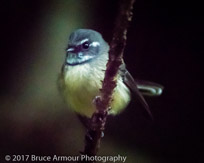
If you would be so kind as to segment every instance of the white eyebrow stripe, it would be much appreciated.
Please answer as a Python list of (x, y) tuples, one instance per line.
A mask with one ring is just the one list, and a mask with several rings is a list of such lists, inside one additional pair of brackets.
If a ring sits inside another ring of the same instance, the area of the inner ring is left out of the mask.
[(98, 42), (93, 42), (89, 45), (95, 47), (100, 45), (100, 43)]
[(80, 43), (78, 45), (82, 44), (90, 39), (87, 38), (85, 39), (80, 41)]
[(68, 48), (67, 51), (68, 52), (74, 51), (74, 48)]

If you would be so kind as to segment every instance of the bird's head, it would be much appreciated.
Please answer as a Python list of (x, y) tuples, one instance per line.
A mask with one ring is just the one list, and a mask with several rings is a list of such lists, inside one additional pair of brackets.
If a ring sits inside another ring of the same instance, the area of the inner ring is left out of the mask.
[(105, 42), (100, 33), (97, 32), (93, 30), (87, 29), (78, 29), (71, 33), (69, 40), (67, 51), (66, 62), (65, 60), (66, 64), (67, 64), (72, 66), (82, 64), (89, 62), (103, 54), (107, 54), (108, 56), (109, 45)]

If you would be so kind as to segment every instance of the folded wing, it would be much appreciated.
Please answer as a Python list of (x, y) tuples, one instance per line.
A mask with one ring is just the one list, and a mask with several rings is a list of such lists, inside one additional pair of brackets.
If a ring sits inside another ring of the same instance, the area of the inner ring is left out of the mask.
[(160, 85), (155, 83), (146, 81), (138, 80), (134, 80), (134, 79), (128, 71), (125, 66), (125, 64), (123, 64), (120, 66), (119, 73), (121, 77), (122, 77), (124, 82), (132, 92), (136, 98), (142, 104), (149, 116), (153, 119), (153, 117), (148, 105), (146, 101), (143, 96), (143, 95), (152, 96), (157, 96), (161, 95), (163, 90), (163, 86)]

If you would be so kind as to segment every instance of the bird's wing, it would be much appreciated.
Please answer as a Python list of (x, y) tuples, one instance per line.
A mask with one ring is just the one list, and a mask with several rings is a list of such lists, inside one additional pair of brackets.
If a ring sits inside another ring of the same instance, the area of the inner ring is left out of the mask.
[(137, 85), (136, 81), (134, 79), (125, 67), (125, 64), (122, 64), (119, 69), (119, 73), (123, 79), (123, 81), (133, 93), (143, 106), (151, 118), (153, 119), (153, 117), (148, 105), (146, 101), (140, 92)]
[(136, 79), (135, 81), (139, 90), (140, 91), (142, 95), (151, 96), (158, 96), (162, 94), (164, 87), (162, 85), (155, 83), (147, 81), (139, 80)]

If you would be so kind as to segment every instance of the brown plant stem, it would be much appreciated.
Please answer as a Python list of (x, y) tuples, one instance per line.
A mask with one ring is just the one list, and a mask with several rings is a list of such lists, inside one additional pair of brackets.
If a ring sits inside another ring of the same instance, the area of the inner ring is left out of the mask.
[[(133, 13), (132, 14), (133, 6), (135, 0), (122, 0), (117, 18), (113, 36), (110, 46), (109, 56), (109, 60), (107, 64), (107, 68), (105, 72), (105, 77), (103, 82), (102, 83), (102, 89), (100, 90), (100, 94), (95, 99), (96, 108), (97, 108), (90, 121), (85, 138), (85, 147), (84, 152), (81, 153), (84, 154), (91, 156), (95, 156), (97, 154), (98, 150), (100, 147), (100, 142), (103, 135), (104, 128), (105, 126), (108, 113), (112, 99), (112, 95), (115, 87), (116, 87), (117, 83), (117, 78), (119, 66), (122, 64), (122, 61), (124, 49), (126, 45), (127, 35), (127, 30), (129, 23), (132, 19)], [(88, 161), (91, 162), (93, 161)]]

